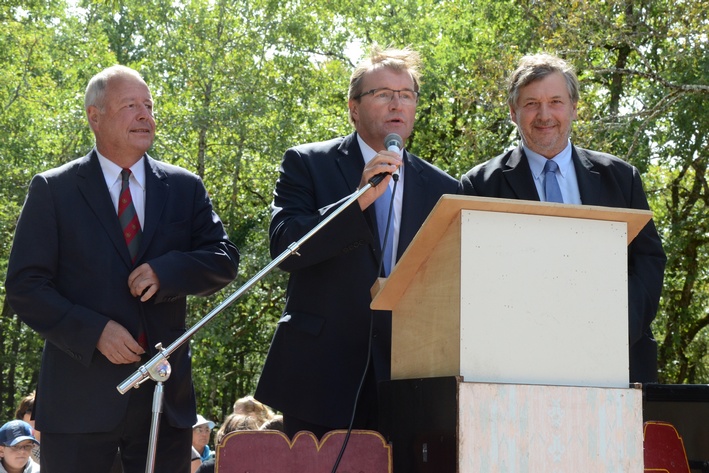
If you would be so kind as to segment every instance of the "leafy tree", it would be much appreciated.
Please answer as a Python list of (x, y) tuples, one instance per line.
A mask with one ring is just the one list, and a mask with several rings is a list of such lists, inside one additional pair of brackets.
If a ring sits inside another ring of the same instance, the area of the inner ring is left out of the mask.
[[(422, 92), (415, 130), (407, 147), (455, 176), (517, 143), (516, 129), (508, 118), (504, 81), (522, 54), (544, 51), (557, 53), (576, 66), (582, 85), (582, 99), (572, 139), (576, 144), (616, 154), (640, 168), (669, 259), (661, 308), (654, 328), (660, 342), (661, 379), (666, 382), (706, 383), (707, 379), (708, 265), (707, 236), (707, 96), (709, 26), (702, 1), (626, 0), (553, 2), (549, 0), (462, 1), (412, 0), (395, 3), (374, 0), (365, 6), (342, 0), (306, 2), (265, 0), (115, 1), (9, 1), (0, 6), (0, 160), (2, 175), (0, 215), (0, 265), (6, 269), (14, 228), (31, 175), (85, 154), (94, 142), (83, 113), (83, 87), (95, 72), (116, 62), (138, 69), (151, 87), (156, 103), (158, 132), (151, 156), (188, 168), (202, 177), (232, 240), (242, 249), (239, 279), (215, 297), (189, 299), (189, 324), (195, 324), (270, 262), (267, 237), (271, 198), (282, 154), (289, 146), (350, 133), (347, 117), (347, 88), (350, 71), (372, 43), (401, 47), (409, 45), (420, 52), (424, 63)], [(286, 275), (276, 269), (223, 311), (191, 340), (199, 409), (204, 415), (221, 420), (238, 397), (252, 393), (283, 303)], [(36, 382), (42, 341), (18, 320), (4, 300), (0, 324), (0, 396), (6, 417)]]
[[(75, 88), (75, 83), (85, 83), (93, 72), (94, 62), (102, 55), (93, 49), (101, 40), (91, 41), (68, 32), (76, 31), (77, 24), (74, 19), (65, 15), (66, 5), (59, 1), (11, 2), (0, 5), (0, 64), (0, 127), (3, 131), (0, 143), (0, 171), (4, 178), (0, 190), (2, 201), (0, 208), (0, 265), (4, 274), (7, 266), (15, 224), (26, 193), (28, 183), (33, 174), (76, 157), (79, 149), (82, 153), (89, 148), (90, 139), (80, 103), (83, 93)], [(18, 320), (4, 298), (0, 315), (0, 365), (3, 373), (0, 379), (0, 395), (6, 418), (14, 413), (15, 403), (23, 396), (35, 388), (39, 370), (42, 340)]]

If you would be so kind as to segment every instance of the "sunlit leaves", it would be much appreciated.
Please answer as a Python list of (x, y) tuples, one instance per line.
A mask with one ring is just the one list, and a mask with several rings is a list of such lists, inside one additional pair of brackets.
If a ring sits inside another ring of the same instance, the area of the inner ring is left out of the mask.
[[(271, 198), (281, 156), (288, 147), (350, 133), (347, 117), (347, 85), (352, 68), (372, 43), (418, 49), (424, 62), (421, 100), (409, 149), (458, 177), (475, 164), (495, 156), (516, 143), (516, 131), (509, 119), (504, 81), (522, 54), (546, 51), (561, 55), (575, 66), (581, 79), (582, 97), (572, 139), (575, 144), (615, 154), (639, 167), (669, 258), (661, 310), (654, 328), (662, 345), (660, 356), (663, 381), (708, 382), (707, 335), (709, 280), (707, 189), (709, 33), (704, 1), (622, 0), (556, 2), (551, 0), (411, 0), (392, 2), (241, 0), (73, 1), (69, 9), (64, 1), (9, 1), (0, 6), (0, 164), (4, 179), (0, 191), (0, 267), (5, 267), (16, 219), (32, 174), (85, 154), (94, 143), (82, 111), (83, 91), (88, 79), (101, 68), (120, 62), (139, 70), (150, 86), (156, 102), (157, 136), (151, 155), (201, 175), (232, 240), (242, 249), (239, 280), (212, 298), (190, 298), (190, 324), (197, 321), (270, 262), (267, 233)], [(252, 393), (275, 323), (282, 309), (286, 275), (276, 269), (214, 320), (192, 342), (198, 400), (201, 412), (219, 420), (238, 396)], [(12, 386), (0, 385), (4, 402), (30, 387), (38, 368), (38, 342), (26, 329), (4, 319), (0, 331), (4, 357), (28, 352)], [(7, 342), (16, 336), (23, 342), (14, 349)]]

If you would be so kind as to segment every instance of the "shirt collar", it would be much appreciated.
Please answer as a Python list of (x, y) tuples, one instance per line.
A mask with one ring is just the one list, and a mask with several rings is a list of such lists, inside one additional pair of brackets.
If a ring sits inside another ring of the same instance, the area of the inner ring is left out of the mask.
[(359, 144), (361, 150), (365, 165), (367, 164), (376, 156), (377, 152), (373, 150), (370, 146), (366, 144), (359, 134), (356, 134), (357, 140)]
[[(120, 176), (122, 168), (104, 156), (96, 149), (95, 150), (101, 167), (103, 172), (106, 183), (109, 188), (118, 180), (120, 180)], [(133, 176), (142, 189), (145, 189), (145, 168), (143, 164), (145, 158), (145, 154), (140, 160), (133, 165), (130, 169)]]
[[(365, 164), (369, 163), (376, 155), (378, 152), (371, 148), (361, 137), (357, 132), (356, 136), (364, 159)], [(403, 156), (403, 148), (399, 152), (400, 156)], [(403, 160), (402, 165), (403, 167)]]
[[(545, 157), (531, 150), (522, 142), (522, 147), (528, 160), (531, 171), (535, 179), (539, 179), (543, 171), (544, 166), (548, 158)], [(567, 173), (571, 172), (571, 167), (573, 166), (570, 140), (567, 140), (567, 146), (561, 152), (552, 158), (559, 165), (559, 172), (563, 178)]]

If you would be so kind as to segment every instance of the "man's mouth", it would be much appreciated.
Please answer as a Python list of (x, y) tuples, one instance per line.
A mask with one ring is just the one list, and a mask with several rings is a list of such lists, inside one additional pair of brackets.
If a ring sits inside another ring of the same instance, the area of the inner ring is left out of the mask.
[(548, 129), (553, 128), (557, 126), (557, 123), (551, 122), (553, 123), (536, 123), (535, 126), (537, 128), (544, 129)]

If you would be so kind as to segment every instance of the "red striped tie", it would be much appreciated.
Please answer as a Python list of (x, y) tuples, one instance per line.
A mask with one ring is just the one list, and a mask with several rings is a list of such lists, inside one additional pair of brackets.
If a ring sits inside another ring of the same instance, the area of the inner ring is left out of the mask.
[[(119, 198), (118, 211), (118, 218), (123, 231), (124, 238), (128, 247), (132, 262), (135, 262), (142, 236), (142, 232), (139, 220), (133, 203), (129, 185), (129, 180), (131, 173), (130, 169), (123, 169), (121, 172), (122, 184)], [(137, 341), (146, 352), (148, 346), (145, 331), (141, 329)]]
[(118, 216), (123, 232), (124, 237), (129, 250), (130, 256), (134, 263), (140, 246), (142, 234), (139, 220), (133, 203), (129, 185), (130, 169), (124, 169), (121, 171), (122, 183), (118, 207)]

